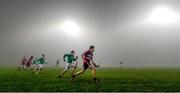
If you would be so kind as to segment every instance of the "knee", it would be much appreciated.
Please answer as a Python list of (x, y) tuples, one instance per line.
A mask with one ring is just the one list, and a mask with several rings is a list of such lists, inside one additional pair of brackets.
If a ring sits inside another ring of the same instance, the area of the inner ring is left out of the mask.
[(70, 68), (65, 68), (64, 71), (66, 71)]
[(65, 72), (69, 69), (65, 69), (64, 72)]

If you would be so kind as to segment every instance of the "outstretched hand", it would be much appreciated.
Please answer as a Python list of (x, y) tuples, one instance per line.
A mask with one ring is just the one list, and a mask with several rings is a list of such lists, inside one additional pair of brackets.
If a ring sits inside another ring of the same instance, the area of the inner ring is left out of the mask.
[(96, 67), (100, 67), (101, 66), (94, 63), (95, 68)]
[(95, 65), (95, 67), (100, 67), (100, 65)]

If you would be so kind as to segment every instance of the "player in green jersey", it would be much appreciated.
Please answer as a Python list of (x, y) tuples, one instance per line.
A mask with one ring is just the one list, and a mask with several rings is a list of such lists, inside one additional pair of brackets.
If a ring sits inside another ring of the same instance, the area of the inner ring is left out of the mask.
[(73, 49), (70, 54), (65, 54), (63, 57), (65, 63), (66, 61), (66, 66), (64, 70), (62, 71), (58, 77), (59, 78), (61, 78), (71, 67), (72, 69), (72, 73), (71, 71), (73, 77), (74, 73), (75, 69), (76, 71), (77, 65), (77, 61), (75, 61), (79, 58), (78, 57), (77, 55), (75, 59), (74, 55), (75, 57), (75, 52)]
[(32, 66), (31, 64), (31, 69), (29, 70), (33, 71), (37, 71), (36, 70), (38, 66), (38, 62), (36, 57), (33, 61)]
[(45, 59), (45, 55), (43, 53), (41, 58), (37, 60), (38, 65), (38, 69), (36, 73), (37, 74), (43, 69), (44, 65), (45, 63), (46, 65)]

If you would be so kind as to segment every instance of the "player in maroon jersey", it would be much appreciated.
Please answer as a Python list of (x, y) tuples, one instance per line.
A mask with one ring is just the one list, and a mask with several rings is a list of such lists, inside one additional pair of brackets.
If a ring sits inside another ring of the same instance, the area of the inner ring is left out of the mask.
[(79, 71), (73, 75), (72, 79), (73, 81), (75, 77), (82, 74), (89, 68), (92, 72), (93, 79), (95, 82), (95, 83), (99, 81), (96, 77), (96, 67), (98, 67), (93, 60), (93, 53), (95, 49), (95, 47), (94, 46), (90, 46), (89, 49), (90, 50), (85, 51), (82, 55), (83, 63), (83, 67), (81, 71)]
[(26, 69), (28, 70), (32, 64), (33, 59), (34, 57), (32, 55), (26, 63)]
[(26, 62), (27, 60), (25, 56), (23, 56), (23, 58), (21, 62), (21, 66), (18, 67), (18, 70), (25, 69), (26, 69)]

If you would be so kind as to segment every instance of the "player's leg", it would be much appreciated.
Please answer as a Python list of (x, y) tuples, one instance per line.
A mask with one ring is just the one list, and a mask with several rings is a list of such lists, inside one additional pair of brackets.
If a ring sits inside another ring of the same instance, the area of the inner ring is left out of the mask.
[(28, 66), (27, 69), (27, 71), (30, 71), (31, 66)]
[(72, 73), (72, 77), (75, 73), (75, 69), (76, 71), (77, 66), (73, 66), (72, 68), (71, 75)]
[(78, 76), (84, 73), (89, 66), (89, 65), (84, 63), (83, 66), (83, 68), (79, 71), (74, 74), (72, 78), (73, 81), (77, 75)]
[(23, 65), (21, 65), (18, 67), (18, 71), (19, 70), (23, 69)]
[(76, 76), (78, 76), (82, 74), (86, 71), (83, 67), (81, 70), (77, 72), (72, 76), (72, 80), (74, 80)]
[(38, 70), (39, 66), (38, 64), (35, 64), (34, 71), (35, 72)]
[(84, 68), (82, 69), (76, 73), (75, 72), (75, 76), (77, 76), (83, 74), (86, 70)]
[(22, 67), (20, 66), (19, 65), (18, 70), (21, 70)]
[(40, 74), (39, 73), (41, 69), (38, 69), (36, 73), (36, 74)]
[(41, 69), (40, 64), (39, 63), (36, 73), (37, 75), (39, 73)]
[(32, 68), (31, 69), (32, 72), (35, 72), (36, 71), (38, 66), (36, 65), (38, 64), (33, 64)]
[(26, 65), (23, 65), (23, 69), (25, 70), (26, 69)]
[(90, 69), (92, 73), (92, 77), (95, 78), (96, 76), (96, 68), (93, 66), (89, 66), (89, 70)]
[(36, 73), (36, 74), (40, 74), (39, 73), (43, 68), (43, 64), (39, 64), (39, 67), (37, 72)]
[(31, 70), (31, 66), (33, 66), (31, 65), (29, 66), (28, 66), (27, 70), (30, 71)]
[(33, 63), (30, 68), (30, 72), (31, 71), (33, 70), (35, 65)]
[(36, 73), (37, 74), (39, 74), (42, 69), (43, 68), (39, 68)]
[(27, 64), (25, 70), (28, 71), (29, 66)]
[(74, 74), (76, 76), (83, 74), (89, 66), (87, 65), (89, 64), (83, 64), (83, 68), (79, 71)]
[(69, 65), (71, 64), (67, 63), (66, 62), (66, 66), (65, 69), (60, 73), (61, 74), (57, 77), (60, 78), (67, 72), (70, 67)]
[(63, 75), (67, 72), (70, 67), (66, 67), (61, 73), (60, 75), (62, 76)]
[(95, 83), (100, 81), (96, 78), (96, 68), (95, 67), (91, 65), (92, 66), (89, 66), (90, 71), (91, 69), (93, 79), (95, 82)]

